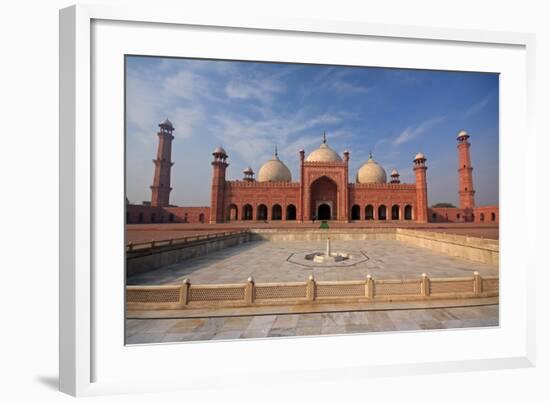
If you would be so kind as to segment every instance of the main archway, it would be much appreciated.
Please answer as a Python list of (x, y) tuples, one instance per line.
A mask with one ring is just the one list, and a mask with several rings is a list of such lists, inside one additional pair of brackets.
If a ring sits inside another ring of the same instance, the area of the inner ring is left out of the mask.
[(336, 183), (331, 179), (325, 176), (322, 176), (313, 182), (310, 187), (311, 200), (310, 209), (313, 218), (324, 220), (337, 219), (338, 215), (337, 211), (338, 209), (338, 188)]

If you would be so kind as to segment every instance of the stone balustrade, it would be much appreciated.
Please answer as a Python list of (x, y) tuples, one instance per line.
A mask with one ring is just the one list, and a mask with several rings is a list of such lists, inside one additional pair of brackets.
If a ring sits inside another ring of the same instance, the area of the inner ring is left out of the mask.
[(425, 274), (418, 278), (403, 280), (390, 279), (376, 280), (368, 275), (365, 280), (345, 281), (317, 281), (311, 276), (304, 282), (268, 283), (256, 283), (251, 276), (245, 283), (229, 284), (192, 284), (187, 278), (179, 285), (126, 286), (127, 310), (157, 310), (259, 306), (310, 304), (336, 303), (415, 301), (496, 297), (499, 293), (499, 277), (481, 277), (476, 271), (473, 276), (449, 278), (430, 278)]

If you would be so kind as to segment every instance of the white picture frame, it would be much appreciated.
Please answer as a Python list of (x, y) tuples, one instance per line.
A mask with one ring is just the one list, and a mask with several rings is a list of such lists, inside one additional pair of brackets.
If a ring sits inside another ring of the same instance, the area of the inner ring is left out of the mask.
[[(259, 383), (272, 383), (278, 380), (292, 381), (297, 371), (305, 381), (365, 377), (534, 366), (535, 345), (534, 332), (534, 270), (536, 263), (533, 255), (520, 255), (533, 241), (533, 221), (524, 217), (530, 200), (534, 198), (534, 183), (526, 172), (535, 170), (534, 161), (527, 156), (536, 147), (533, 129), (534, 75), (534, 36), (528, 34), (382, 25), (355, 22), (243, 17), (239, 19), (187, 14), (184, 9), (130, 8), (78, 5), (60, 11), (60, 375), (60, 391), (77, 396), (142, 391), (160, 391), (243, 385), (252, 378)], [(155, 345), (126, 348), (120, 335), (123, 323), (116, 320), (121, 314), (123, 265), (118, 263), (123, 247), (120, 241), (123, 221), (123, 187), (119, 188), (123, 170), (119, 171), (123, 137), (115, 136), (111, 145), (104, 136), (94, 134), (106, 127), (123, 136), (123, 116), (115, 114), (121, 110), (120, 55), (149, 47), (148, 53), (171, 56), (183, 51), (176, 42), (159, 40), (168, 35), (189, 35), (188, 29), (201, 41), (193, 56), (215, 52), (215, 43), (223, 34), (235, 44), (242, 37), (242, 46), (217, 50), (219, 58), (265, 59), (267, 53), (247, 56), (246, 51), (268, 51), (254, 43), (254, 34), (289, 51), (272, 55), (272, 60), (303, 61), (300, 57), (309, 57), (323, 63), (353, 64), (348, 46), (371, 46), (373, 54), (384, 54), (376, 46), (404, 46), (383, 60), (371, 60), (371, 65), (445, 69), (457, 56), (452, 68), (503, 73), (504, 85), (501, 89), (501, 326), (497, 328), (411, 333), (395, 333), (287, 339)], [(335, 39), (342, 45), (341, 53), (333, 52), (300, 55), (300, 42), (323, 40), (331, 50), (330, 41)], [(103, 95), (109, 81), (115, 94), (109, 119), (102, 114), (106, 105), (97, 99)], [(375, 351), (390, 343), (397, 334), (401, 343), (411, 344), (409, 349), (396, 344), (390, 355)], [(359, 350), (376, 343), (367, 359), (360, 351), (336, 358), (341, 347)], [(169, 368), (183, 358), (194, 363), (193, 368), (171, 374)], [(409, 48), (427, 55), (426, 59), (406, 60)], [(508, 136), (521, 130), (523, 140), (512, 145)], [(116, 277), (102, 272), (101, 267), (110, 260)], [(437, 350), (438, 343), (453, 342), (455, 350)], [(109, 196), (119, 199), (121, 205), (105, 208)], [(289, 364), (277, 356), (289, 354), (300, 359)], [(522, 191), (511, 192), (511, 181), (522, 182)], [(212, 360), (217, 354), (220, 366), (213, 367), (201, 359)], [(252, 350), (254, 355), (249, 361), (234, 361)], [(104, 313), (107, 303), (115, 306), (113, 316)], [(445, 60), (429, 59), (435, 48)], [(514, 170), (505, 163), (513, 156), (516, 162)], [(520, 263), (521, 270), (513, 271), (507, 266)], [(478, 55), (479, 61), (468, 60), (472, 53)], [(104, 180), (106, 172), (111, 172), (113, 179)], [(109, 76), (109, 64), (116, 74)], [(458, 59), (462, 51), (467, 60)], [(167, 369), (157, 368), (162, 361)], [(289, 38), (293, 38), (293, 45), (287, 46)], [(103, 247), (108, 241), (114, 248)], [(141, 371), (135, 369), (141, 360)]]

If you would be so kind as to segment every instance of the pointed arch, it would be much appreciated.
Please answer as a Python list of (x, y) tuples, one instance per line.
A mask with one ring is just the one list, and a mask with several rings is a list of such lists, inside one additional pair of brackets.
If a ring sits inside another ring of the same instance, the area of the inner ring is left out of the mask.
[(391, 220), (399, 220), (400, 214), (400, 209), (399, 205), (393, 205), (391, 209)]
[(276, 204), (272, 206), (271, 220), (282, 220), (282, 209), (281, 205), (277, 204)]
[(368, 220), (373, 220), (374, 218), (374, 209), (373, 205), (370, 204), (366, 206), (365, 211), (365, 219)]
[(286, 208), (286, 220), (296, 220), (296, 206), (292, 204), (288, 204)]
[(351, 213), (351, 219), (354, 220), (360, 220), (360, 206), (356, 204), (352, 206)]
[(234, 221), (238, 220), (239, 216), (238, 209), (237, 205), (233, 204), (232, 203), (229, 207), (228, 214), (228, 220), (230, 221)]
[(259, 204), (257, 208), (257, 216), (256, 220), (267, 220), (268, 210), (266, 205), (264, 204)]
[(250, 204), (246, 204), (243, 206), (242, 213), (242, 219), (245, 220), (252, 220), (253, 216), (253, 208)]
[(387, 207), (384, 205), (380, 205), (378, 208), (378, 220), (387, 220)]
[(407, 220), (412, 220), (412, 213), (413, 209), (411, 205), (406, 205), (404, 209), (404, 219)]

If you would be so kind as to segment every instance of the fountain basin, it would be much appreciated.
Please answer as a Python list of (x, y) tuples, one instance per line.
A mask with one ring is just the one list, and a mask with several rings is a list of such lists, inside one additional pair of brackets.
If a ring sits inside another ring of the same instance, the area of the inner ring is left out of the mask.
[(326, 248), (325, 252), (319, 251), (308, 251), (292, 253), (286, 261), (304, 266), (316, 267), (314, 266), (325, 267), (338, 267), (351, 266), (368, 260), (368, 257), (362, 251), (358, 252), (351, 252), (343, 251), (333, 252), (331, 248), (331, 242), (329, 237), (326, 243)]
[(329, 255), (319, 252), (313, 252), (315, 253), (307, 254), (305, 257), (306, 260), (312, 260), (317, 263), (328, 263), (341, 262), (352, 258), (352, 256), (347, 253), (340, 253), (334, 252)]

